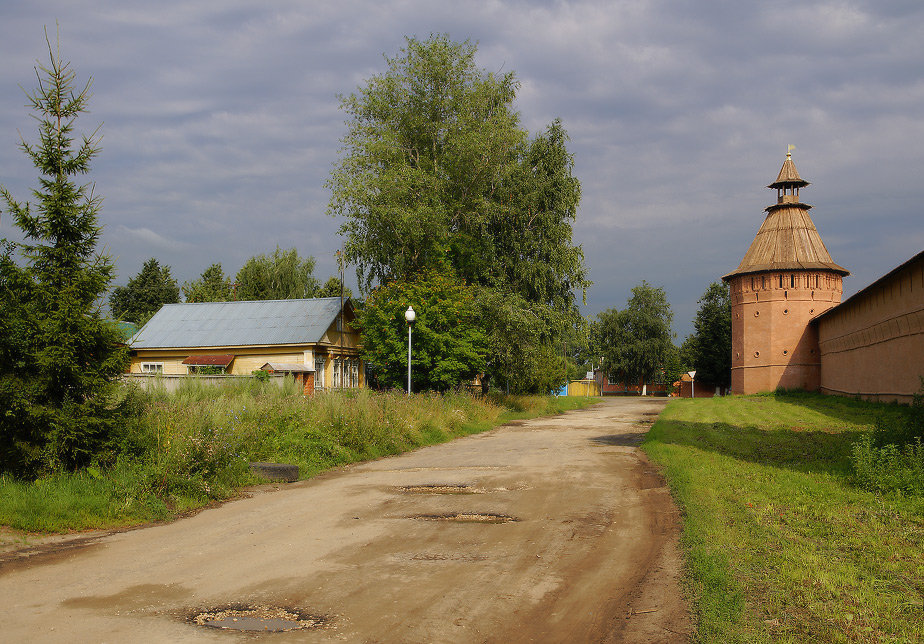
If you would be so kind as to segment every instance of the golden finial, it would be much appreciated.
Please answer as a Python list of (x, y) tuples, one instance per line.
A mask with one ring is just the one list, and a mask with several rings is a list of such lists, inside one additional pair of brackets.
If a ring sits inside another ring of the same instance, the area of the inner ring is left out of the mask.
[(790, 144), (788, 146), (787, 154), (787, 158), (791, 159), (791, 156), (792, 150), (796, 149), (796, 145)]

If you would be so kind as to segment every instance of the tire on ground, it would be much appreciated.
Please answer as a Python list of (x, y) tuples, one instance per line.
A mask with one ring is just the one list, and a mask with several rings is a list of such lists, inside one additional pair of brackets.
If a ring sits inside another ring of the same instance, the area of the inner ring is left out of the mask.
[(299, 480), (299, 470), (297, 465), (273, 463), (254, 462), (249, 464), (251, 471), (256, 475), (267, 479), (271, 481), (276, 481), (293, 482)]

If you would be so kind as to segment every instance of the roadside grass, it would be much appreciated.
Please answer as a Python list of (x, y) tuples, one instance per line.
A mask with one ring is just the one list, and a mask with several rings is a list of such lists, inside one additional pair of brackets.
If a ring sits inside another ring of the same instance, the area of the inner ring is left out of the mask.
[(301, 479), (343, 465), (399, 453), (490, 429), (513, 419), (553, 414), (594, 403), (594, 399), (502, 396), (475, 398), (467, 394), (429, 394), (377, 393), (366, 390), (321, 393), (309, 398), (300, 396), (292, 383), (284, 388), (256, 381), (215, 388), (192, 379), (175, 393), (129, 391), (136, 398), (140, 416), (126, 428), (106, 458), (83, 471), (59, 474), (28, 482), (0, 476), (0, 525), (26, 532), (59, 532), (118, 527), (164, 520), (240, 494), (241, 488), (261, 482), (249, 469), (248, 462), (278, 462), (298, 465)]
[(661, 466), (683, 514), (682, 546), (686, 556), (686, 580), (697, 623), (696, 641), (715, 644), (780, 642), (921, 643), (924, 635), (924, 498), (899, 492), (875, 493), (859, 488), (851, 466), (852, 446), (882, 423), (901, 423), (908, 408), (795, 392), (766, 395), (671, 401), (647, 436), (643, 449)]

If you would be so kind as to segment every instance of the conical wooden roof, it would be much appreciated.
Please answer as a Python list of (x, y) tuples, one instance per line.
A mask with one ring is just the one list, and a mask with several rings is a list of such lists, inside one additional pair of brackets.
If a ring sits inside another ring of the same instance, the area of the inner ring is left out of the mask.
[(804, 187), (811, 184), (801, 178), (792, 160), (790, 152), (784, 162), (776, 181), (768, 186), (768, 188), (778, 189), (788, 187)]
[[(756, 236), (737, 269), (722, 278), (727, 280), (736, 275), (772, 271), (801, 270), (823, 270), (835, 272), (843, 276), (848, 275), (848, 271), (834, 262), (824, 244), (808, 212), (811, 206), (788, 198), (767, 208), (767, 215)], [(768, 187), (779, 189), (790, 187), (802, 187), (809, 184), (800, 177), (791, 158), (789, 154), (776, 181)]]

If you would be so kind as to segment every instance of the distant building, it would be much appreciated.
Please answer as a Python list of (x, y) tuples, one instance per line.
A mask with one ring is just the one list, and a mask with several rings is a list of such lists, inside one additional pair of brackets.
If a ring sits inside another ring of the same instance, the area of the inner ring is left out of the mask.
[(924, 252), (841, 304), (843, 290), (842, 279), (850, 273), (833, 261), (808, 213), (811, 207), (801, 201), (800, 190), (810, 184), (801, 178), (789, 153), (775, 182), (767, 187), (777, 190), (777, 203), (768, 207), (764, 222), (737, 269), (722, 278), (730, 287), (732, 310), (732, 392), (745, 394), (784, 388), (794, 388), (882, 400), (908, 401), (920, 387), (920, 378), (924, 371)]
[(661, 396), (668, 395), (668, 386), (661, 377), (646, 381), (641, 378), (634, 382), (626, 380), (623, 374), (615, 375), (606, 373), (603, 369), (598, 369), (593, 372), (593, 376), (603, 396), (614, 395), (642, 395), (643, 391), (646, 395)]

